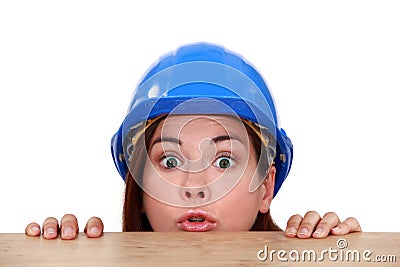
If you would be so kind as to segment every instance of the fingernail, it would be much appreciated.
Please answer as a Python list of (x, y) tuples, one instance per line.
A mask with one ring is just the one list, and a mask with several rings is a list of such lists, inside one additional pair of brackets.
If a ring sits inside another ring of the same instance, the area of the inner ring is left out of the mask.
[(286, 229), (286, 232), (289, 234), (295, 234), (296, 233), (296, 229), (294, 227), (290, 227)]
[(50, 227), (51, 228), (47, 228), (45, 232), (46, 232), (47, 235), (54, 235), (55, 233), (55, 229)]
[(39, 228), (35, 226), (34, 225), (31, 229), (31, 231), (35, 233), (39, 232)]
[(71, 227), (66, 227), (63, 231), (63, 236), (73, 236), (74, 232), (73, 228)]
[(314, 234), (319, 235), (323, 232), (323, 229), (321, 228), (317, 228), (314, 233)]
[(302, 235), (308, 234), (309, 230), (306, 228), (301, 228), (299, 232), (299, 234), (303, 234)]
[(100, 229), (97, 227), (91, 227), (89, 231), (90, 234), (93, 235), (99, 235), (100, 233)]
[(340, 230), (340, 227), (336, 227), (331, 230), (335, 232), (336, 232)]

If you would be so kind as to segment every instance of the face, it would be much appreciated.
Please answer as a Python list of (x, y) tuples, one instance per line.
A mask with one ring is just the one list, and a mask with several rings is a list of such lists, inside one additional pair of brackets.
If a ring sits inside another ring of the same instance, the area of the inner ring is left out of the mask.
[[(267, 174), (260, 174), (257, 170), (257, 157), (253, 146), (245, 128), (241, 121), (232, 117), (224, 116), (197, 116), (175, 115), (167, 118), (158, 125), (151, 139), (143, 175), (143, 210), (146, 214), (154, 231), (246, 231), (251, 229), (259, 211), (265, 214), (268, 210), (272, 199), (275, 175), (275, 168), (271, 166)], [(250, 186), (254, 181), (258, 181), (259, 186), (254, 190), (249, 190)]]

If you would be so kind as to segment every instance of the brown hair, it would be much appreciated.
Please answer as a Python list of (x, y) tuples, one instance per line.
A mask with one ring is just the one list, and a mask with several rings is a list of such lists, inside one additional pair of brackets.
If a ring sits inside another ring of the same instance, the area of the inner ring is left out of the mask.
[[(132, 171), (135, 176), (141, 178), (143, 174), (144, 164), (132, 164), (130, 170), (127, 174), (125, 181), (126, 181), (125, 196), (123, 210), (123, 217), (122, 219), (124, 232), (135, 231), (153, 231), (146, 215), (143, 211), (143, 190), (136, 182), (131, 173)], [(145, 132), (140, 138), (137, 143), (145, 143), (145, 146), (138, 146), (133, 153), (132, 157), (133, 161), (144, 161), (146, 158), (146, 151), (148, 151), (150, 141), (157, 126), (163, 119), (159, 119), (148, 127)], [(270, 214), (270, 210), (266, 213), (258, 212), (257, 217), (250, 231), (283, 231), (280, 227), (276, 225)], [(257, 160), (265, 161), (266, 163), (265, 153), (260, 153), (262, 148), (260, 139), (254, 131), (245, 123), (246, 130), (252, 141), (257, 156)], [(261, 155), (262, 159), (258, 159)], [(265, 173), (266, 170), (261, 170)]]

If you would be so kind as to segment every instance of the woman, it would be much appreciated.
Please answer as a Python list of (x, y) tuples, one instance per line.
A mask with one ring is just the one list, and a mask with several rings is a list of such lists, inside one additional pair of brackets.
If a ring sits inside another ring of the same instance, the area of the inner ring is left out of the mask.
[[(112, 140), (112, 153), (115, 164), (126, 185), (123, 219), (123, 231), (222, 231), (281, 230), (271, 218), (269, 209), (271, 202), (289, 173), (292, 161), (292, 144), (284, 131), (279, 127), (274, 103), (268, 88), (261, 76), (249, 63), (236, 54), (216, 45), (201, 43), (184, 46), (160, 59), (158, 63), (149, 70), (135, 91), (128, 114)], [(342, 222), (335, 213), (327, 213), (321, 218), (317, 212), (308, 212), (305, 216), (295, 215), (289, 219), (285, 232), (288, 237), (310, 238), (322, 238), (330, 234), (340, 235), (362, 230), (357, 220), (351, 217)], [(43, 236), (50, 239), (56, 238), (59, 230), (63, 239), (74, 239), (78, 231), (77, 220), (71, 213), (62, 218), (59, 227), (57, 219), (50, 217), (43, 224)], [(85, 231), (89, 237), (100, 237), (104, 228), (100, 218), (94, 217), (87, 222)], [(26, 234), (33, 236), (40, 236), (40, 225), (31, 222), (26, 229)]]

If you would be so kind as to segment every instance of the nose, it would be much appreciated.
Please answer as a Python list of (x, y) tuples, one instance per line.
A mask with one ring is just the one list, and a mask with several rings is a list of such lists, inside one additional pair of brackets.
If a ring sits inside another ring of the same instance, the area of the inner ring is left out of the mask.
[(193, 206), (204, 205), (211, 199), (211, 193), (208, 187), (208, 185), (203, 185), (205, 186), (195, 187), (183, 187), (182, 190), (182, 197), (185, 203), (185, 205), (189, 206)]
[(207, 203), (211, 198), (211, 193), (208, 182), (209, 182), (208, 171), (204, 170), (199, 172), (193, 171), (188, 171), (187, 174), (186, 181), (181, 189), (181, 196), (185, 203), (185, 205), (191, 206), (208, 204)]
[(200, 199), (204, 199), (206, 196), (206, 195), (203, 189), (190, 189), (186, 188), (185, 193), (186, 200), (187, 199), (196, 198)]

